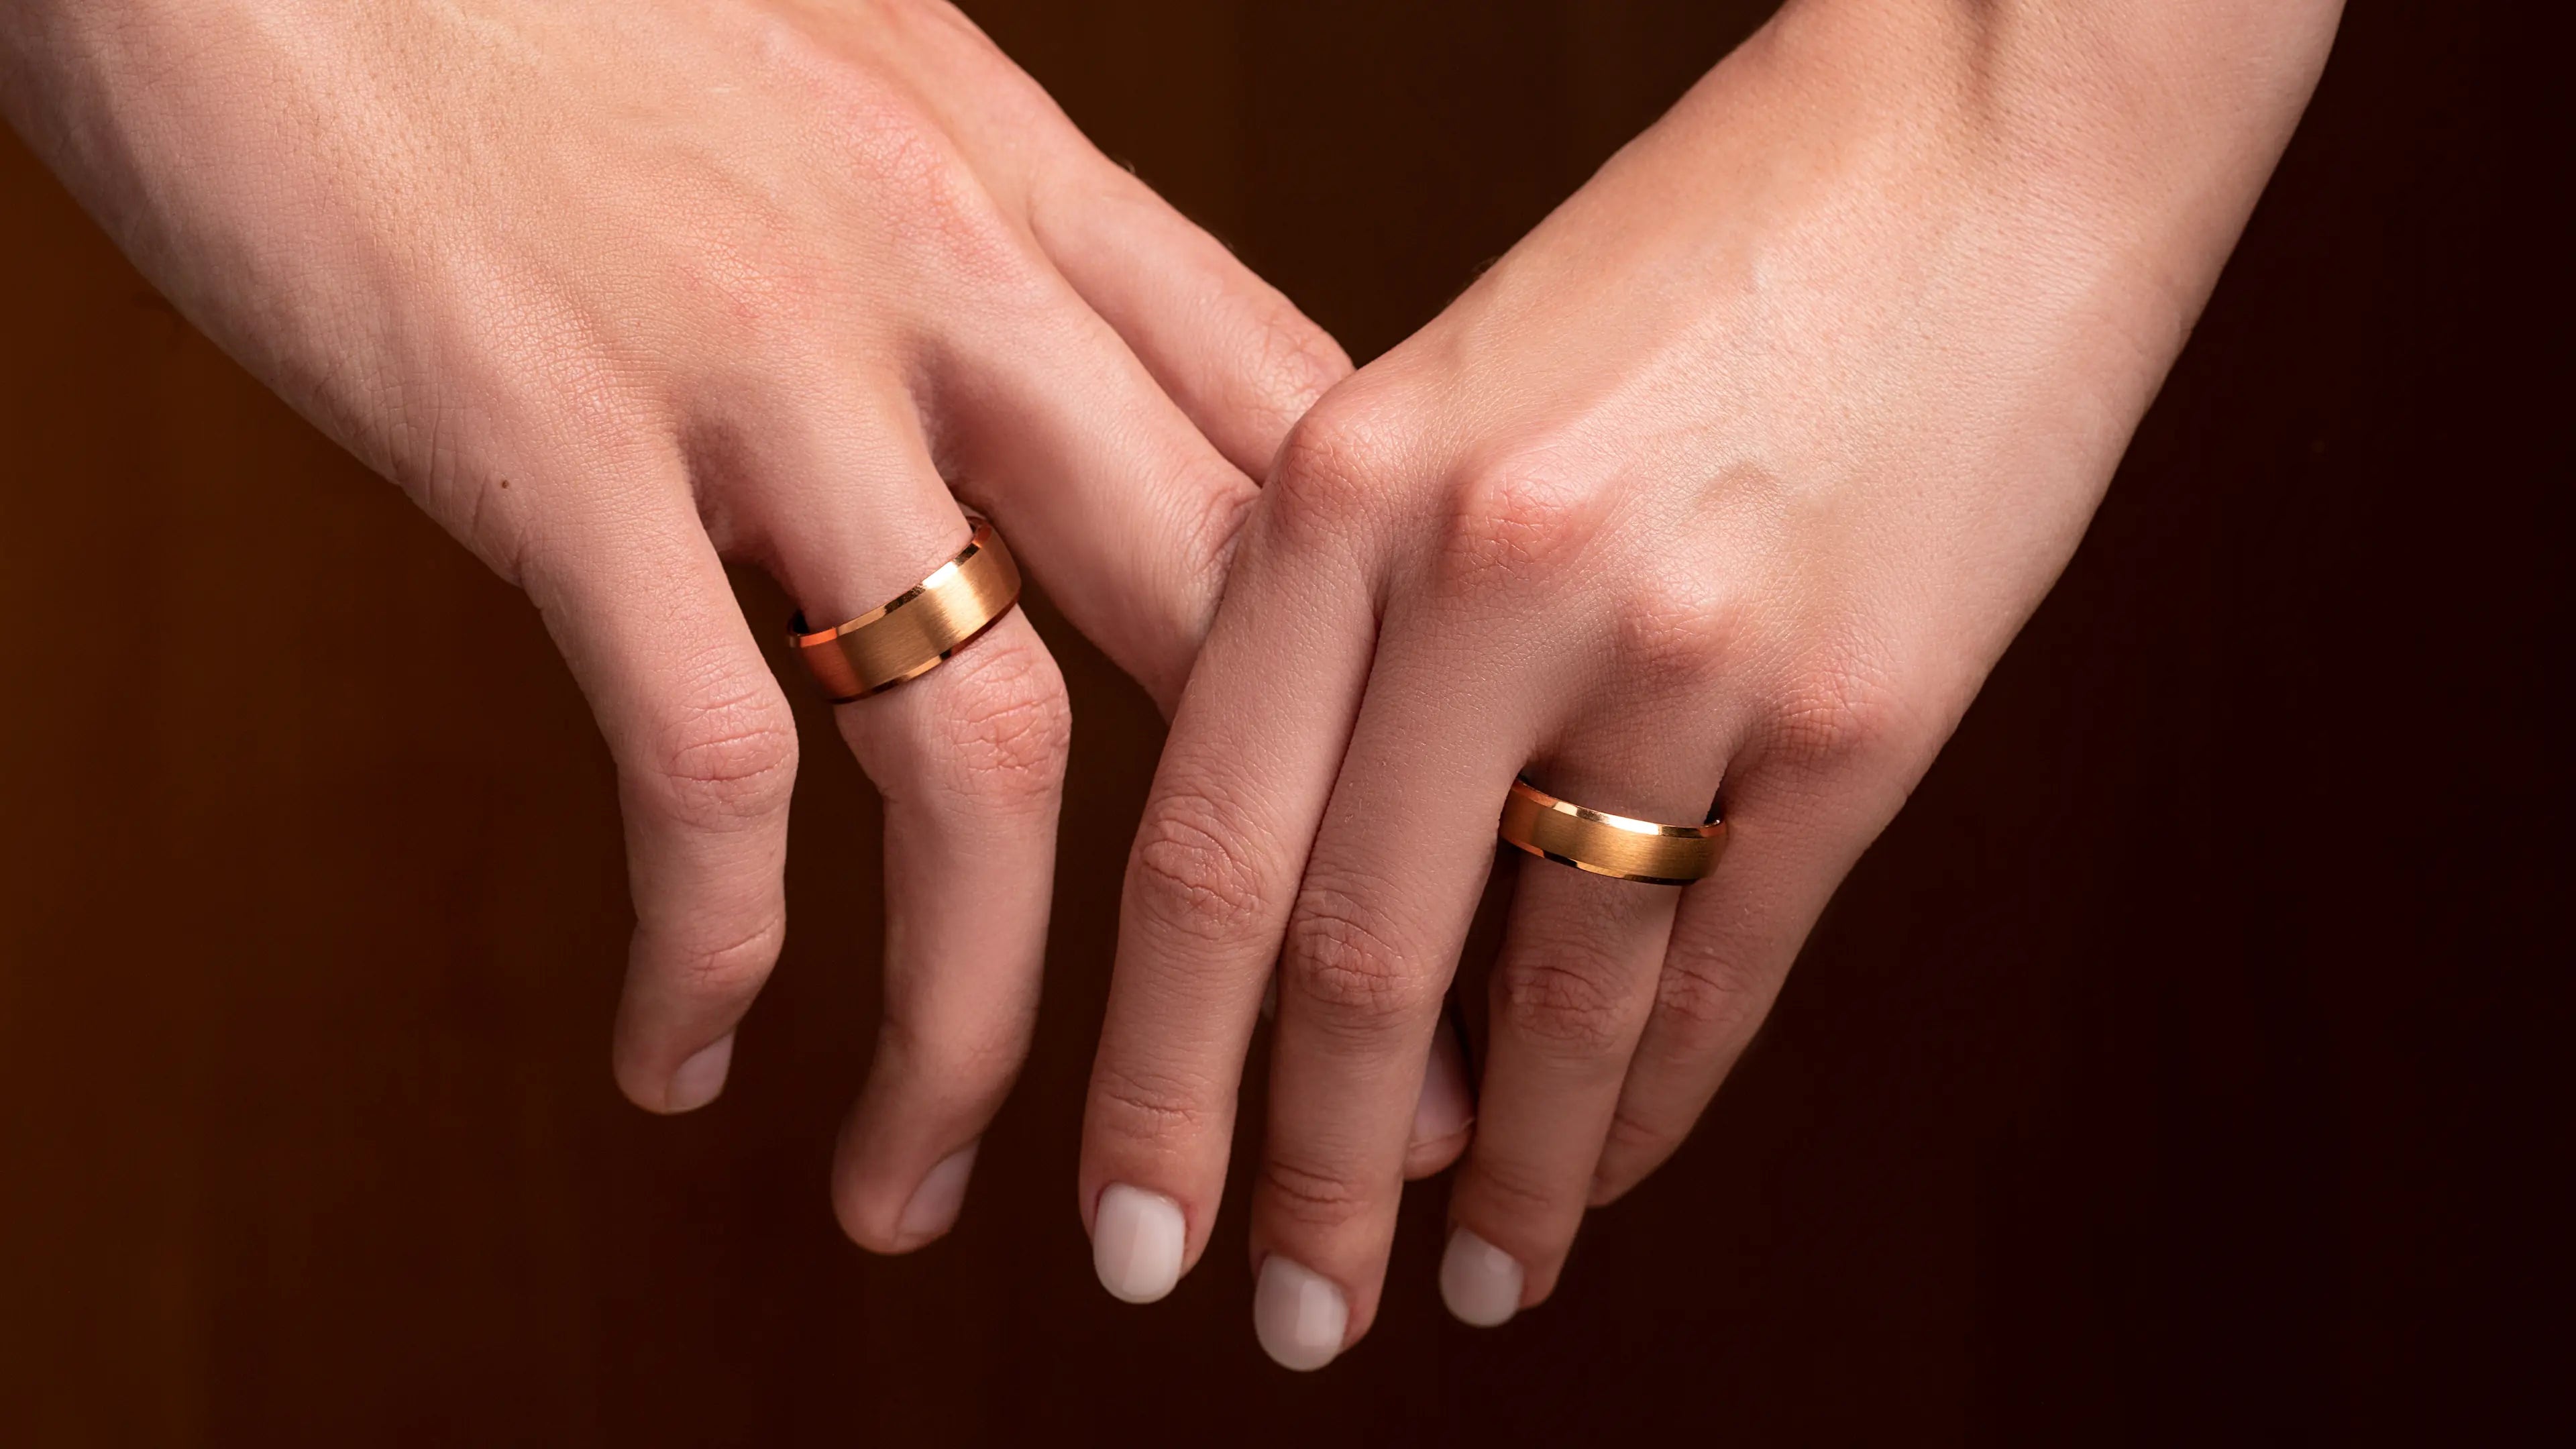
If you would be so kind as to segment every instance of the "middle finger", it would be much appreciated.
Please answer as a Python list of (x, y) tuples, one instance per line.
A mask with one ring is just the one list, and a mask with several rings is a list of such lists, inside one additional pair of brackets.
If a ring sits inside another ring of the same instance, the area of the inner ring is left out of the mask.
[(1267, 1352), (1290, 1369), (1320, 1368), (1365, 1331), (1373, 1317), (1400, 1200), (1407, 1143), (1440, 1008), (1492, 864), (1493, 815), (1524, 752), (1491, 676), (1455, 669), (1454, 643), (1393, 627), (1382, 638), (1377, 666), (1305, 875), (1282, 951), (1267, 1145), (1252, 1204), (1252, 1248), (1258, 1271), (1255, 1330)]

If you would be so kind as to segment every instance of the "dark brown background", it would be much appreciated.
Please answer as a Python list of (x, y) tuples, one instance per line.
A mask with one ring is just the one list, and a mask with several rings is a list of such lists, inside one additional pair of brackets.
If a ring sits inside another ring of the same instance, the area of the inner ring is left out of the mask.
[[(1842, 891), (1759, 1045), (1681, 1158), (1589, 1228), (1559, 1298), (1495, 1334), (1449, 1325), (1433, 1294), (1442, 1186), (1413, 1194), (1378, 1331), (1319, 1378), (1270, 1371), (1250, 1339), (1240, 1212), (1170, 1303), (1137, 1311), (1094, 1287), (1072, 1195), (1074, 1135), (1114, 928), (1114, 888), (1159, 734), (1147, 703), (1053, 620), (1080, 727), (1043, 1036), (952, 1239), (907, 1261), (871, 1260), (838, 1239), (823, 1194), (832, 1127), (859, 1079), (872, 1026), (875, 941), (803, 928), (746, 1028), (732, 1091), (696, 1118), (654, 1121), (615, 1098), (604, 1053), (627, 919), (608, 764), (532, 610), (174, 317), (14, 142), (0, 152), (0, 1439), (12, 1443), (1586, 1442), (1632, 1432), (1724, 1442), (2486, 1439), (2513, 1422), (2512, 1389), (2565, 1362), (2564, 1299), (2544, 1298), (2527, 1161), (2566, 1156), (2538, 1067), (2559, 1031), (2536, 983), (2572, 957), (2534, 921), (2561, 908), (2568, 857), (2535, 823), (2566, 804), (2563, 599), (2569, 416), (2540, 363), (2565, 351), (2522, 298), (2504, 183), (2564, 193), (2564, 164), (2525, 171), (2507, 144), (2528, 132), (2476, 7), (2364, 5), (2351, 14), (2316, 104), (2082, 551), (1907, 812)], [(1413, 328), (1757, 20), (1762, 7), (1665, 0), (995, 1), (971, 7), (1098, 139), (1231, 241), (1365, 358)], [(874, 807), (846, 757), (816, 748), (801, 785), (789, 892), (800, 922), (874, 919)]]

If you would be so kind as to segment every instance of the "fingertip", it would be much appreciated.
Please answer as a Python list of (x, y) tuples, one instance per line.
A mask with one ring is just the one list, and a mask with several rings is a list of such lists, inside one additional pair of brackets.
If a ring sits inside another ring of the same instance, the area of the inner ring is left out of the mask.
[(1104, 1289), (1124, 1302), (1140, 1304), (1155, 1302), (1171, 1293), (1181, 1275), (1187, 1240), (1186, 1220), (1178, 1203), (1170, 1196), (1115, 1182), (1102, 1191), (1094, 1215), (1093, 1239), (1095, 1271)]
[(621, 1021), (620, 1037), (611, 1067), (621, 1093), (638, 1108), (659, 1115), (679, 1115), (704, 1107), (720, 1096), (728, 1080), (734, 1037), (731, 1031), (687, 1057), (677, 1067), (666, 1071), (658, 1069), (651, 1059), (658, 1055), (639, 1044), (631, 1026)]
[(911, 1251), (948, 1234), (960, 1215), (980, 1145), (980, 1138), (951, 1154), (929, 1169), (907, 1203), (897, 1226), (897, 1252)]
[(1254, 1307), (1256, 1337), (1264, 1350), (1279, 1366), (1302, 1373), (1320, 1369), (1337, 1358), (1345, 1346), (1350, 1320), (1349, 1298), (1337, 1283), (1282, 1255), (1273, 1253), (1261, 1265)]
[(1454, 1228), (1444, 1253), (1439, 1275), (1439, 1285), (1444, 1304), (1458, 1321), (1474, 1327), (1496, 1327), (1510, 1320), (1520, 1309), (1526, 1274), (1520, 1262), (1465, 1227)]
[(730, 1032), (691, 1055), (670, 1077), (666, 1083), (661, 1110), (672, 1115), (693, 1111), (710, 1103), (722, 1092), (728, 1077), (735, 1036)]

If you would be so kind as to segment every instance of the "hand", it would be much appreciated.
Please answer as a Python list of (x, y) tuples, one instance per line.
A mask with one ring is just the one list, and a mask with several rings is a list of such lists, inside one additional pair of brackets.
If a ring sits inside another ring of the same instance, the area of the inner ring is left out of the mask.
[[(334, 0), (63, 0), (14, 6), (0, 30), (11, 117), (187, 314), (533, 598), (595, 707), (619, 770), (637, 922), (613, 1060), (625, 1093), (655, 1111), (691, 1110), (721, 1090), (736, 1029), (785, 932), (782, 867), (797, 746), (787, 704), (735, 604), (719, 560), (758, 560), (826, 627), (887, 602), (958, 551), (969, 531), (958, 498), (987, 513), (1069, 617), (1169, 706), (1205, 628), (1238, 521), (1286, 427), (1348, 364), (1286, 301), (1084, 140), (1040, 90), (947, 4), (469, 0), (434, 6), (356, 6)], [(886, 1020), (871, 1076), (841, 1142), (835, 1203), (858, 1242), (903, 1251), (947, 1231), (979, 1137), (1018, 1068), (1035, 1014), (1068, 723), (1061, 677), (1026, 620), (1015, 613), (922, 680), (840, 710), (841, 732), (885, 797), (889, 864)]]
[(1203, 1251), (1220, 1196), (1245, 1046), (1275, 961), (1278, 999), (1267, 1137), (1250, 1210), (1260, 1340), (1290, 1368), (1318, 1367), (1367, 1331), (1379, 1297), (1426, 1052), (1496, 849), (1496, 817), (1515, 776), (1600, 811), (1695, 825), (1721, 797), (1732, 838), (1716, 874), (1686, 890), (1607, 879), (1519, 856), (1471, 1145), (1452, 1189), (1443, 1293), (1459, 1317), (1492, 1324), (1548, 1296), (1586, 1208), (1616, 1199), (1673, 1153), (1764, 1015), (1820, 907), (1923, 772), (2000, 653), (2061, 569), (2303, 105), (2333, 26), (2333, 8), (2220, 4), (2139, 21), (2110, 8), (1885, 7), (1795, 4), (1416, 336), (1336, 389), (1297, 427), (1248, 523), (1223, 606), (1182, 701), (1131, 859), (1116, 977), (1092, 1086), (1080, 1187), (1106, 1281), (1124, 1297), (1155, 1297)]

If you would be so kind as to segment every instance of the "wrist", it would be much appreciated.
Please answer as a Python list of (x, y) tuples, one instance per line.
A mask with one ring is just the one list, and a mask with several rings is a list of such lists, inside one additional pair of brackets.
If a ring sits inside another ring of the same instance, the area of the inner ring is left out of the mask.
[(130, 251), (136, 240), (123, 227), (147, 189), (141, 176), (158, 146), (154, 131), (174, 128), (167, 115), (202, 85), (202, 71), (221, 57), (237, 57), (240, 48), (219, 32), (234, 20), (233, 7), (215, 0), (191, 7), (162, 0), (19, 0), (0, 16), (0, 107), (14, 129)]
[(1888, 283), (2007, 294), (2025, 315), (2047, 312), (2146, 362), (2152, 378), (2178, 349), (2314, 87), (2340, 11), (2334, 0), (2173, 0), (2138, 17), (2129, 6), (1924, 5), (1903, 0), (1795, 0), (1618, 157), (1531, 241), (1556, 258), (1555, 274), (1595, 270), (1609, 253), (1670, 276), (1799, 278), (1829, 297)]
[(2162, 269), (2223, 259), (2303, 110), (2331, 47), (2342, 0), (2171, 0), (2149, 5), (1969, 0), (1927, 6), (1907, 0), (1795, 0), (1762, 35), (1755, 70), (1803, 108), (1841, 111), (1854, 128), (1875, 128), (1884, 147), (1921, 147), (1923, 167), (1994, 217), (2018, 216), (2067, 240), (2123, 252)]

